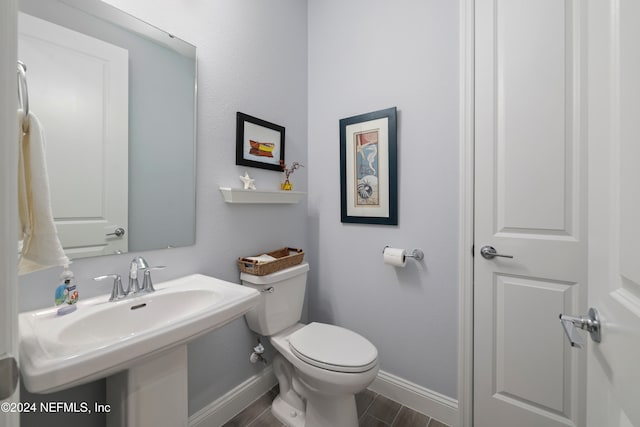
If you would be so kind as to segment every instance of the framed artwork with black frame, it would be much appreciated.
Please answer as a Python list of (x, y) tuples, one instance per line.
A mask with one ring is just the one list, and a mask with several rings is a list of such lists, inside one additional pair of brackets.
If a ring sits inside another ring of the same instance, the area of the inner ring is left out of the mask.
[(272, 170), (278, 171), (282, 171), (280, 162), (285, 160), (284, 156), (285, 150), (285, 128), (279, 125), (239, 112), (237, 112), (236, 153), (236, 165), (240, 165)]
[(341, 192), (341, 223), (356, 223), (390, 225), (398, 225), (397, 160), (397, 108), (390, 108), (347, 118), (340, 120), (340, 170)]

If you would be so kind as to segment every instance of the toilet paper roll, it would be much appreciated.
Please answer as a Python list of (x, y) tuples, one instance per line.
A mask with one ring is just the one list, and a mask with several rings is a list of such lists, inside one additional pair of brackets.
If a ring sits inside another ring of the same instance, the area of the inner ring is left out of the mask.
[(406, 264), (406, 252), (404, 249), (387, 247), (384, 250), (383, 256), (385, 264), (391, 265), (397, 267), (404, 267)]

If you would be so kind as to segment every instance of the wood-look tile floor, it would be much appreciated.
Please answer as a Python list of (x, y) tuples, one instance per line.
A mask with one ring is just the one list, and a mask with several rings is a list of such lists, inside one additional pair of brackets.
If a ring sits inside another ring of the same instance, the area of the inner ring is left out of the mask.
[[(370, 390), (366, 390), (356, 395), (356, 403), (360, 427), (450, 427), (445, 424), (426, 415), (415, 411)], [(271, 412), (271, 403), (278, 393), (277, 385), (224, 425), (223, 427), (287, 427), (276, 419)], [(325, 426), (329, 427), (342, 427), (340, 426)]]

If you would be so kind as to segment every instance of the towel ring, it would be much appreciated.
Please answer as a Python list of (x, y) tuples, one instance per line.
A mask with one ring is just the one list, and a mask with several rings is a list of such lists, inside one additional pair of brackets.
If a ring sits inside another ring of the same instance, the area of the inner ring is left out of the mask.
[(26, 74), (27, 66), (21, 61), (17, 61), (18, 95), (18, 99), (20, 108), (24, 111), (24, 116), (22, 122), (22, 128), (23, 132), (27, 133), (29, 129), (29, 102), (27, 82), (26, 78)]

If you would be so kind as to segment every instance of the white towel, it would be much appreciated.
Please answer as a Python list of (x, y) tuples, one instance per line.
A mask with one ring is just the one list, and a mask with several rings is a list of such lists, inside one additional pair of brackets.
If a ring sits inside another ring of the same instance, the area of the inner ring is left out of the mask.
[(271, 256), (267, 254), (261, 254), (263, 255), (246, 257), (246, 259), (252, 260), (260, 262), (267, 262), (276, 260), (277, 258)]
[(52, 212), (45, 153), (45, 143), (44, 132), (36, 116), (32, 113), (28, 114), (29, 126), (28, 132), (24, 133), (22, 129), (23, 112), (19, 109), (18, 113), (19, 135), (18, 201), (21, 230), (22, 250), (19, 262), (18, 273), (23, 274), (55, 266), (69, 265), (69, 260), (66, 256), (59, 240)]

